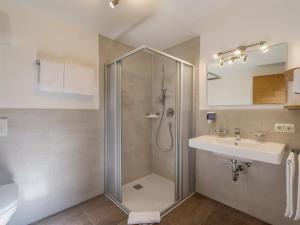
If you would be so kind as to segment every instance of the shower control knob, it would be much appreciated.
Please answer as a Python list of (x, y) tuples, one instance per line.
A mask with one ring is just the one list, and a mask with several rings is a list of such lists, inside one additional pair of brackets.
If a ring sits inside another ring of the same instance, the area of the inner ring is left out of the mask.
[(173, 108), (168, 108), (167, 111), (167, 115), (165, 116), (169, 117), (173, 117), (175, 113), (175, 112)]

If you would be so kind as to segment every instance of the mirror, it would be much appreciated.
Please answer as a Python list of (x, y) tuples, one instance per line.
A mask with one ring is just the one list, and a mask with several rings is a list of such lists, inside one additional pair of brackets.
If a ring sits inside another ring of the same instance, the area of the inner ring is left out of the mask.
[(286, 84), (284, 74), (287, 61), (287, 44), (279, 44), (270, 47), (268, 51), (264, 53), (259, 49), (252, 50), (246, 52), (247, 57), (245, 63), (243, 60), (239, 59), (231, 63), (227, 62), (221, 65), (219, 60), (212, 60), (207, 63), (207, 98), (209, 106), (236, 106), (249, 105), (272, 104), (286, 104)]

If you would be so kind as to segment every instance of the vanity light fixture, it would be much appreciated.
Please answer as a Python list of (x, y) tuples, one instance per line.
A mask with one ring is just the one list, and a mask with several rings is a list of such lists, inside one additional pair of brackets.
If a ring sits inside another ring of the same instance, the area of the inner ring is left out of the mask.
[(248, 45), (242, 45), (235, 49), (232, 49), (220, 52), (216, 54), (214, 54), (214, 58), (220, 60), (220, 65), (223, 66), (225, 62), (229, 62), (227, 63), (232, 64), (235, 60), (240, 59), (241, 59), (243, 63), (246, 62), (248, 56), (246, 53), (247, 49), (257, 47), (259, 47), (263, 54), (269, 51), (268, 45), (267, 45), (266, 41), (261, 41), (256, 43)]
[(119, 0), (110, 0), (109, 4), (112, 9), (113, 7), (113, 9), (119, 4)]
[(236, 50), (235, 51), (236, 56), (237, 55), (241, 55), (241, 51), (242, 50), (238, 49)]
[(268, 47), (266, 44), (266, 42), (261, 42), (260, 45), (260, 49), (263, 50), (267, 49)]
[(264, 53), (267, 53), (269, 50), (269, 48), (267, 48), (261, 51)]
[(242, 55), (241, 58), (243, 63), (245, 63), (247, 59), (248, 55), (244, 54), (246, 55)]

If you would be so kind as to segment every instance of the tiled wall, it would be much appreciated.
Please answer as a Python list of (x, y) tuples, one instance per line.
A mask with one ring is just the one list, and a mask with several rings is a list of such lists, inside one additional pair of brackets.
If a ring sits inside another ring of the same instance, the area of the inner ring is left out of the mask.
[(20, 199), (18, 209), (10, 224), (13, 225), (24, 225), (91, 198), (103, 193), (104, 189), (104, 111), (104, 97), (103, 93), (104, 87), (104, 64), (132, 49), (129, 47), (100, 36), (99, 41), (100, 73), (100, 110), (73, 110), (5, 109), (0, 109), (0, 116), (4, 116), (8, 117), (8, 131), (9, 133), (7, 137), (0, 137), (0, 170), (10, 174), (11, 178), (18, 182), (20, 190)]
[[(231, 171), (231, 164), (223, 158), (210, 153), (198, 150), (196, 154), (196, 191), (247, 213), (275, 225), (295, 225), (300, 223), (284, 218), (285, 207), (286, 203), (285, 186), (285, 161), (280, 165), (275, 165), (257, 162), (253, 162), (251, 167), (240, 173), (240, 179), (236, 182), (232, 182)], [(234, 128), (240, 128), (242, 138), (253, 138), (249, 132), (261, 131), (268, 133), (266, 140), (276, 142), (287, 143), (287, 151), (294, 147), (300, 147), (300, 133), (293, 134), (275, 133), (273, 129), (275, 123), (294, 123), (298, 129), (300, 126), (300, 111), (275, 110), (216, 110), (217, 120), (215, 125), (208, 125), (206, 119), (206, 111), (198, 111), (197, 135), (210, 134), (216, 127), (226, 129), (232, 137)]]
[(99, 110), (40, 110), (0, 109), (0, 115), (8, 118), (8, 137), (0, 137), (0, 164), (1, 170), (10, 174), (12, 179), (19, 183), (20, 196), (18, 209), (10, 224), (21, 225), (26, 224), (96, 196), (103, 193), (103, 121), (101, 120), (103, 112)]
[[(168, 108), (173, 108), (175, 111), (175, 96), (176, 92), (177, 70), (177, 66), (176, 61), (156, 54), (153, 58), (153, 64), (152, 87), (152, 108), (153, 112), (159, 112), (162, 116), (163, 105), (157, 102), (157, 98), (161, 95), (162, 69), (164, 66), (164, 76), (165, 74), (164, 86), (167, 90), (166, 92), (165, 107), (165, 112), (158, 135), (158, 141), (160, 145), (163, 149), (159, 149), (156, 143), (156, 136), (160, 119), (153, 120), (152, 127), (153, 156), (153, 161), (152, 163), (154, 172), (159, 175), (175, 182), (175, 137), (176, 133), (175, 132), (175, 115), (172, 117), (166, 117)], [(169, 122), (173, 123), (172, 124), (173, 147), (170, 151), (166, 151), (171, 145), (171, 140), (169, 126)]]
[(152, 171), (152, 144), (151, 133), (152, 125), (151, 120), (146, 119), (146, 113), (151, 112), (152, 88), (151, 66), (152, 56), (146, 52), (140, 52), (127, 58), (122, 61), (122, 183), (124, 184), (142, 177), (151, 173)]
[[(164, 51), (174, 56), (178, 57), (191, 63), (194, 65), (194, 74), (196, 74), (194, 77), (194, 86), (197, 87), (198, 77), (197, 75), (198, 73), (199, 60), (200, 38), (196, 37), (166, 50)], [(174, 180), (175, 176), (175, 149), (169, 152), (160, 152), (154, 145), (153, 152), (153, 170), (160, 175), (170, 179)], [(170, 79), (177, 76), (168, 76), (170, 77), (169, 81), (171, 85), (169, 85), (169, 91), (167, 94), (167, 104), (169, 100), (172, 106), (174, 106), (175, 94), (175, 80)], [(167, 126), (168, 120), (165, 120), (164, 125), (164, 130), (162, 139), (165, 145), (169, 144), (169, 135), (167, 130)], [(172, 71), (168, 71), (177, 74), (176, 68), (172, 60), (168, 60), (166, 63)], [(197, 104), (198, 100), (198, 88), (194, 88), (194, 100), (195, 108), (198, 108)], [(161, 68), (159, 62), (154, 71), (159, 74)], [(155, 141), (155, 136), (156, 126), (154, 122), (153, 131), (153, 141)], [(159, 93), (157, 89), (155, 94), (153, 94), (153, 98), (157, 97)], [(175, 130), (173, 129), (174, 138), (175, 136)], [(156, 108), (157, 106), (155, 103), (154, 105)], [(158, 78), (158, 82), (161, 80)], [(160, 87), (160, 84), (157, 85)]]

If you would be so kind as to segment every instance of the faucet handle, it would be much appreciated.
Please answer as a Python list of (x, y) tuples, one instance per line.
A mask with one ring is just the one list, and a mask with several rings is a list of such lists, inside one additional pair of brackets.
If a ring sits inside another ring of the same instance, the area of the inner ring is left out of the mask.
[(236, 135), (240, 134), (240, 128), (234, 128), (234, 132)]

